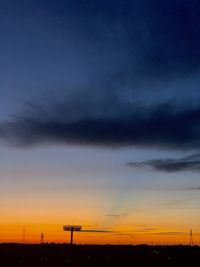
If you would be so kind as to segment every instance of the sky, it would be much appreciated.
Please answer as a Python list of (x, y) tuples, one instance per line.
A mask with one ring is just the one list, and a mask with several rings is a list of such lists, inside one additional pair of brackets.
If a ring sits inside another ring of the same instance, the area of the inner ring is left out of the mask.
[[(49, 242), (68, 242), (69, 234), (62, 231), (62, 225), (69, 224), (82, 225), (85, 230), (92, 230), (94, 232), (76, 233), (75, 239), (77, 243), (94, 243), (135, 244), (144, 243), (189, 244), (189, 231), (192, 229), (195, 244), (200, 244), (200, 183), (199, 179), (200, 171), (200, 74), (200, 0), (194, 0), (76, 0), (0, 0), (0, 180), (0, 242), (22, 242), (25, 227), (27, 242), (40, 242), (40, 232), (44, 232), (45, 240)], [(93, 230), (107, 230), (99, 233)]]

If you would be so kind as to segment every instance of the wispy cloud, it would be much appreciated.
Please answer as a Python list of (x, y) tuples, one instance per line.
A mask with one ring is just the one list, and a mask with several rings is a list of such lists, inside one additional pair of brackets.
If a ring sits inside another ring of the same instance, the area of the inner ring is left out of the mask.
[(124, 218), (128, 216), (128, 214), (124, 213), (120, 214), (122, 213), (118, 214), (106, 214), (107, 217), (110, 217), (114, 219), (120, 219)]
[(120, 236), (129, 236), (133, 238), (134, 238), (134, 237), (133, 233), (114, 233), (113, 235), (117, 236), (115, 235)]
[(154, 170), (156, 171), (169, 172), (191, 171), (195, 171), (199, 172), (200, 170), (200, 154), (192, 154), (192, 155), (185, 157), (174, 159), (156, 159), (147, 161), (137, 162), (129, 162), (125, 165), (132, 167), (140, 167), (138, 168), (150, 167)]
[(185, 190), (190, 191), (199, 191), (200, 189), (200, 187), (188, 187), (190, 188), (185, 188)]
[(140, 228), (134, 231), (138, 233), (143, 233), (155, 231), (158, 229), (154, 227), (143, 227), (145, 228)]
[(167, 231), (165, 232), (161, 232), (151, 233), (151, 235), (186, 235), (189, 233), (178, 231)]
[(113, 233), (116, 231), (112, 230), (98, 229), (87, 229), (85, 230), (80, 231), (83, 232), (88, 232), (103, 233)]

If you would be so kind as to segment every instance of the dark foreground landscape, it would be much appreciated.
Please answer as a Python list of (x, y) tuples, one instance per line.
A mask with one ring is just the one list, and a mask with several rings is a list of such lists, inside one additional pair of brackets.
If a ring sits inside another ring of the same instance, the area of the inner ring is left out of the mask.
[(64, 244), (23, 245), (17, 244), (0, 244), (0, 267), (14, 266), (28, 267), (35, 266), (62, 266), (79, 267), (120, 266), (166, 266), (199, 266), (200, 260), (200, 246), (149, 246), (145, 245), (133, 246), (123, 246), (118, 245), (114, 246), (108, 245), (75, 245), (71, 246)]

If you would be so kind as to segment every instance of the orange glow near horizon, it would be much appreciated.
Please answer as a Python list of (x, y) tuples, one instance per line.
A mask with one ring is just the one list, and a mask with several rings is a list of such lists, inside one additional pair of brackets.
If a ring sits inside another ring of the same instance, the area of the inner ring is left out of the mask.
[[(45, 242), (68, 243), (70, 239), (70, 232), (64, 232), (62, 228), (63, 224), (82, 225), (84, 230), (91, 229), (101, 229), (112, 231), (108, 233), (98, 233), (92, 232), (82, 233), (76, 232), (74, 235), (74, 242), (78, 244), (171, 244), (189, 244), (189, 232), (192, 227), (193, 233), (194, 244), (200, 245), (200, 231), (198, 223), (200, 220), (200, 213), (195, 213), (189, 209), (183, 210), (154, 208), (152, 213), (153, 204), (148, 206), (144, 198), (142, 203), (141, 208), (128, 214), (122, 214), (121, 217), (116, 214), (109, 214), (110, 207), (107, 211), (103, 201), (99, 202), (99, 195), (94, 196), (90, 194), (90, 197), (84, 199), (76, 198), (71, 199), (72, 206), (67, 204), (68, 200), (67, 197), (59, 199), (52, 199), (48, 198), (43, 200), (41, 198), (35, 199), (28, 198), (27, 202), (23, 203), (23, 199), (17, 198), (14, 204), (12, 201), (6, 203), (6, 208), (1, 208), (0, 242), (12, 242), (23, 243), (23, 228), (26, 228), (26, 243), (40, 243), (40, 234), (44, 232), (44, 238)], [(131, 205), (128, 201), (126, 204), (131, 210)]]
[[(74, 243), (81, 244), (155, 244), (178, 244), (189, 245), (189, 230), (185, 228), (185, 231), (180, 232), (175, 230), (169, 229), (165, 229), (143, 228), (143, 230), (139, 230), (143, 227), (133, 227), (132, 231), (124, 229), (116, 229), (111, 232), (104, 233), (86, 232), (74, 232)], [(63, 232), (61, 224), (30, 224), (26, 225), (14, 224), (1, 224), (0, 239), (0, 243), (24, 243), (23, 229), (25, 229), (25, 243), (40, 243), (40, 234), (44, 232), (44, 242), (51, 243), (51, 242), (60, 243), (69, 243), (70, 239), (70, 232)], [(193, 239), (195, 245), (200, 245), (200, 233), (196, 231), (193, 231)], [(86, 226), (84, 229), (91, 229)]]
[[(176, 177), (164, 174), (139, 172), (124, 168), (121, 164), (128, 159), (121, 159), (115, 166), (115, 152), (100, 152), (80, 150), (59, 150), (60, 160), (54, 150), (38, 150), (18, 152), (22, 154), (21, 158), (12, 151), (7, 152), (7, 159), (13, 159), (13, 166), (4, 164), (1, 175), (0, 200), (0, 215), (1, 219), (0, 236), (0, 242), (22, 242), (22, 233), (24, 226), (26, 230), (26, 243), (40, 243), (40, 232), (44, 233), (44, 242), (69, 242), (70, 233), (62, 231), (63, 224), (82, 225), (84, 229), (102, 229), (114, 231), (107, 233), (74, 233), (74, 242), (80, 244), (140, 244), (144, 243), (151, 244), (189, 244), (189, 231), (193, 228), (194, 244), (200, 244), (200, 235), (199, 190), (188, 190), (184, 188), (194, 188), (185, 184), (188, 179), (187, 174)], [(199, 178), (195, 173), (190, 179), (199, 182)], [(76, 167), (77, 157), (79, 157), (80, 166)], [(16, 159), (21, 161), (14, 164)], [(132, 153), (126, 157), (132, 157)]]

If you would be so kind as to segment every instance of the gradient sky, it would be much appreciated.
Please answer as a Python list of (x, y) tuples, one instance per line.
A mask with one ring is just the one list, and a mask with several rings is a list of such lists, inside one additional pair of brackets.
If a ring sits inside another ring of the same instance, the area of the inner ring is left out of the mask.
[(80, 224), (86, 229), (106, 229), (114, 232), (106, 233), (77, 233), (76, 242), (83, 243), (189, 243), (189, 229), (193, 229), (195, 243), (200, 244), (200, 125), (200, 1), (196, 0), (76, 0), (0, 0), (0, 225), (0, 242), (22, 241), (22, 230), (26, 227), (26, 237), (28, 242), (38, 242), (40, 232), (44, 232), (46, 241), (68, 241), (68, 235), (62, 232), (62, 224)]

